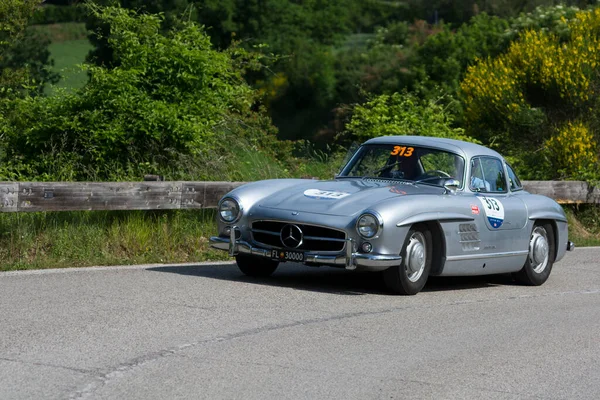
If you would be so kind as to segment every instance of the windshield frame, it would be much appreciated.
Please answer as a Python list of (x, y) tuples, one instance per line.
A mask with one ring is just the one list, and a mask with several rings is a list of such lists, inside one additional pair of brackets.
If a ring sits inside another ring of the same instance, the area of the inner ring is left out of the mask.
[(352, 178), (357, 179), (375, 179), (410, 182), (416, 184), (423, 184), (438, 187), (442, 187), (444, 186), (430, 182), (422, 181), (421, 182), (405, 178), (383, 177), (378, 177), (347, 175), (349, 172), (355, 165), (365, 148), (371, 147), (394, 146), (408, 146), (420, 149), (431, 150), (450, 154), (461, 159), (463, 164), (462, 171), (462, 175), (460, 180), (461, 184), (458, 189), (462, 191), (465, 187), (465, 183), (467, 170), (467, 161), (465, 155), (449, 149), (432, 146), (418, 145), (414, 145), (407, 143), (392, 143), (362, 144), (354, 153), (340, 171), (336, 178), (348, 179)]

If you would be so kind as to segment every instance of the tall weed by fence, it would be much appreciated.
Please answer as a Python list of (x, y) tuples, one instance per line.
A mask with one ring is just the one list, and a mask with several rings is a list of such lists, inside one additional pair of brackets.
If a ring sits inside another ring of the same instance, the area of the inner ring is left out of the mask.
[[(227, 254), (210, 248), (208, 238), (217, 232), (215, 209), (197, 210), (153, 211), (92, 211), (29, 213), (0, 213), (0, 271), (94, 266), (99, 265), (120, 265), (150, 263), (166, 263), (216, 261), (229, 260)], [(570, 228), (570, 238), (578, 246), (589, 246), (600, 245), (600, 229), (597, 224), (600, 219), (600, 208), (596, 205), (565, 206)]]
[(23, 269), (32, 269), (151, 263), (197, 262), (211, 260), (224, 260), (228, 257), (222, 252), (211, 249), (208, 244), (208, 237), (216, 233), (215, 210), (201, 210), (155, 211), (112, 211), (52, 212), (27, 214), (15, 213), (0, 214), (0, 271)]

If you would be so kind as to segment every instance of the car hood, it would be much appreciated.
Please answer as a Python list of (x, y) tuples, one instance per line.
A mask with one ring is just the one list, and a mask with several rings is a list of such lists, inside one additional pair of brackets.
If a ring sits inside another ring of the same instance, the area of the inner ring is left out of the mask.
[(433, 194), (440, 194), (444, 192), (443, 188), (427, 185), (415, 185), (407, 182), (380, 180), (358, 179), (339, 179), (331, 181), (317, 181), (304, 183), (278, 191), (259, 202), (259, 206), (264, 208), (332, 215), (349, 216), (363, 211), (384, 200), (396, 197), (402, 197), (414, 195)]

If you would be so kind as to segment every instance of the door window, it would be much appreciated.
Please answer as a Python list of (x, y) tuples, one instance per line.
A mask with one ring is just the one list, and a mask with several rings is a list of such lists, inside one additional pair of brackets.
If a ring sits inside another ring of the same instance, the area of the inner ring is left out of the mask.
[(470, 189), (475, 192), (498, 193), (504, 193), (507, 191), (506, 184), (506, 179), (502, 163), (499, 159), (492, 157), (474, 157), (471, 161)]

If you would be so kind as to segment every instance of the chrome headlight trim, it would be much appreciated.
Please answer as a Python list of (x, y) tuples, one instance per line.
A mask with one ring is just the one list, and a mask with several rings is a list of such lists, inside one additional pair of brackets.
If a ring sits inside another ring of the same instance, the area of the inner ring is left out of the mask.
[[(218, 207), (218, 216), (220, 221), (229, 224), (235, 223), (239, 220), (243, 213), (243, 208), (240, 202), (236, 197), (232, 196), (227, 196), (220, 200)], [(231, 209), (235, 210), (232, 219), (227, 219), (223, 216), (223, 212), (227, 212), (227, 209), (231, 210)]]
[[(383, 226), (383, 221), (380, 215), (374, 211), (368, 210), (361, 214), (357, 219), (355, 228), (360, 237), (364, 239), (371, 239), (375, 238), (379, 235), (382, 230)], [(370, 222), (370, 225), (372, 225), (371, 233), (369, 232), (361, 231), (361, 226), (364, 227), (366, 226), (365, 222)]]

